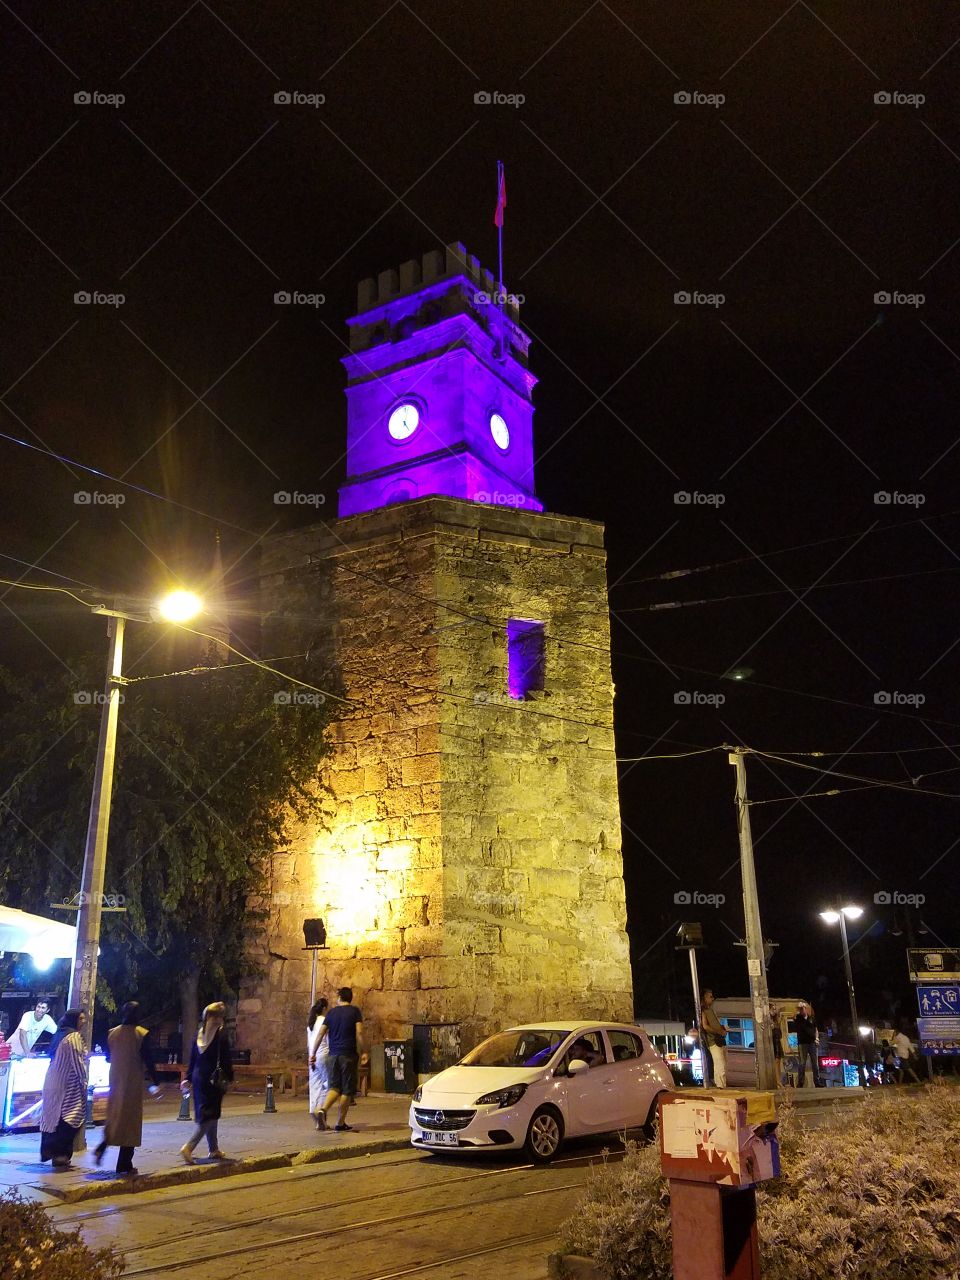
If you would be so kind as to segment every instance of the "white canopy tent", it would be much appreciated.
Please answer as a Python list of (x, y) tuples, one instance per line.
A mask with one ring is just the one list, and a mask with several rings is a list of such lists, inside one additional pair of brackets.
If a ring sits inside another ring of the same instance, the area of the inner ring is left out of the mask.
[(0, 905), (0, 951), (30, 954), (39, 967), (45, 967), (55, 959), (74, 957), (76, 942), (76, 926), (71, 925)]

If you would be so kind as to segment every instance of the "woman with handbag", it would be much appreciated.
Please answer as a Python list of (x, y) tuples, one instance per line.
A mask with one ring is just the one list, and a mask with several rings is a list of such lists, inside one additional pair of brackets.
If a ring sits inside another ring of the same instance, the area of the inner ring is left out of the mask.
[(222, 1002), (215, 1002), (205, 1007), (196, 1039), (192, 1048), (187, 1080), (180, 1086), (185, 1093), (192, 1088), (195, 1118), (197, 1123), (195, 1132), (179, 1151), (186, 1164), (194, 1163), (194, 1149), (202, 1138), (206, 1138), (210, 1158), (220, 1160), (227, 1158), (218, 1145), (218, 1124), (221, 1114), (223, 1096), (233, 1078), (233, 1071), (228, 1040), (224, 1028), (226, 1009)]

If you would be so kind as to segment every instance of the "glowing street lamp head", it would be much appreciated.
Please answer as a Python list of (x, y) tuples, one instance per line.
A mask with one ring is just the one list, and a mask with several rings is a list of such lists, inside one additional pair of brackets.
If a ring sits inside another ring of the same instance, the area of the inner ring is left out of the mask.
[(157, 609), (159, 616), (168, 621), (176, 623), (184, 623), (194, 618), (202, 610), (202, 602), (199, 596), (192, 592), (184, 590), (176, 590), (166, 595), (158, 602)]
[(819, 915), (827, 924), (837, 924), (841, 919), (841, 915), (851, 920), (859, 918), (863, 913), (863, 908), (856, 906), (842, 906), (839, 910), (833, 909), (821, 911)]

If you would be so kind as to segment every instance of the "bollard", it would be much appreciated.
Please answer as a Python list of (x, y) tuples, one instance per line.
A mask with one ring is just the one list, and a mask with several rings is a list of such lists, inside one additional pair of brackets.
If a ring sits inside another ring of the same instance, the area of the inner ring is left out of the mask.
[(273, 1075), (266, 1075), (266, 1095), (265, 1100), (264, 1113), (276, 1113), (277, 1110), (274, 1097)]
[(181, 1092), (181, 1101), (179, 1113), (177, 1119), (187, 1121), (191, 1120), (190, 1103), (190, 1096), (189, 1092)]
[(756, 1280), (760, 1273), (755, 1187), (758, 1182), (780, 1175), (774, 1100), (771, 1092), (739, 1096), (733, 1089), (697, 1095), (671, 1093), (660, 1097), (660, 1136), (662, 1172), (669, 1179), (674, 1280)]
[(89, 1085), (87, 1091), (85, 1122), (85, 1127), (92, 1127), (94, 1124), (93, 1114), (94, 1094), (94, 1087)]

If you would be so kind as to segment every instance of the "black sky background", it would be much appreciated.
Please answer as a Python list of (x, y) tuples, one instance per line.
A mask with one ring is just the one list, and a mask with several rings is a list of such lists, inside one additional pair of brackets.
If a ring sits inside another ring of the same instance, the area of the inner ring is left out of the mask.
[[(960, 267), (960, 17), (954, 4), (774, 3), (662, 6), (605, 0), (532, 4), (164, 2), (57, 6), (13, 0), (0, 11), (6, 74), (2, 246), (4, 329), (0, 428), (219, 518), (238, 618), (255, 612), (256, 539), (303, 516), (273, 504), (276, 489), (324, 492), (330, 518), (343, 472), (345, 324), (360, 279), (457, 238), (494, 268), (495, 160), (506, 162), (505, 281), (519, 294), (537, 376), (537, 488), (548, 509), (603, 520), (608, 531), (619, 754), (658, 756), (737, 741), (770, 753), (825, 751), (827, 767), (910, 786), (910, 793), (830, 778), (755, 756), (749, 766), (752, 813), (765, 934), (780, 944), (770, 975), (773, 994), (807, 995), (825, 1011), (844, 1015), (839, 941), (815, 913), (840, 895), (868, 908), (853, 956), (864, 1015), (911, 1012), (905, 942), (956, 944), (960, 731), (956, 575), (960, 568), (958, 271)], [(686, 1013), (687, 989), (670, 941), (680, 919), (700, 918), (708, 945), (700, 970), (721, 993), (746, 993), (732, 770), (721, 752), (622, 765), (624, 851), (639, 1007), (646, 1014)], [(75, 505), (76, 489), (119, 490), (0, 439), (0, 549), (4, 576), (56, 583), (43, 569), (140, 595), (209, 564), (215, 523), (129, 490), (120, 510)], [(14, 668), (57, 663), (77, 637), (98, 648), (103, 624), (14, 589), (0, 598), (0, 650)], [(319, 309), (274, 306), (280, 289), (324, 293)], [(74, 305), (76, 290), (125, 294), (122, 308)], [(873, 902), (881, 891), (926, 896), (913, 913)], [(274, 104), (277, 90), (326, 95), (322, 107)], [(725, 295), (720, 307), (675, 305), (678, 290)], [(123, 106), (74, 104), (78, 90), (125, 94)], [(726, 895), (722, 907), (677, 905), (679, 891)], [(526, 95), (522, 106), (475, 104), (479, 90)], [(876, 706), (879, 690), (924, 696), (923, 705)], [(723, 506), (676, 504), (679, 490), (723, 495)], [(925, 295), (922, 306), (876, 304), (878, 291)], [(722, 106), (675, 103), (677, 91), (726, 95)], [(719, 709), (675, 703), (682, 692), (725, 696)], [(875, 504), (876, 491), (922, 495), (923, 504)], [(922, 105), (874, 102), (878, 91), (925, 95)], [(858, 785), (849, 796), (793, 796)], [(722, 678), (734, 666), (752, 669), (745, 683)], [(655, 603), (714, 601), (653, 612)]]

